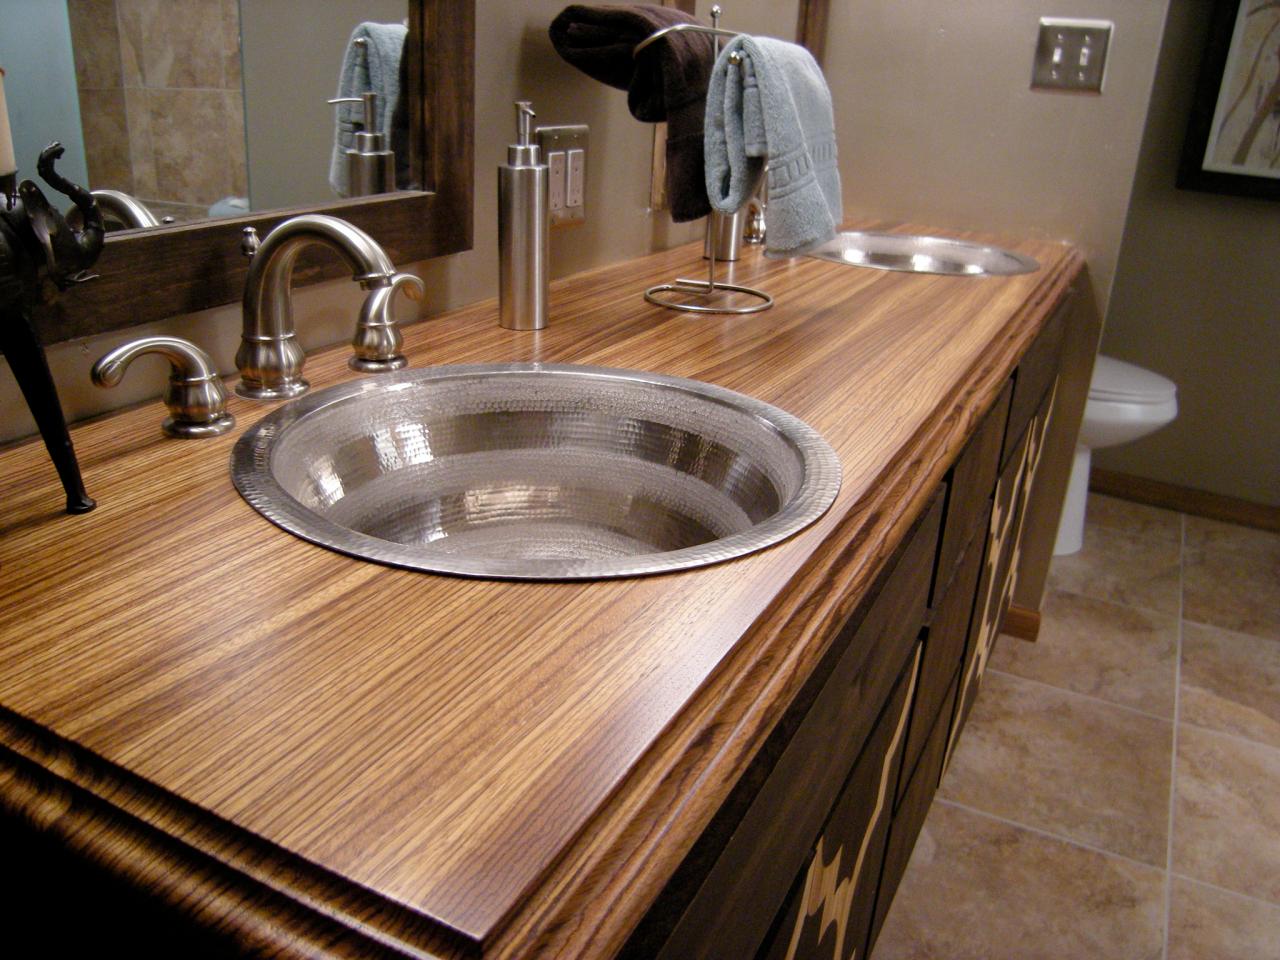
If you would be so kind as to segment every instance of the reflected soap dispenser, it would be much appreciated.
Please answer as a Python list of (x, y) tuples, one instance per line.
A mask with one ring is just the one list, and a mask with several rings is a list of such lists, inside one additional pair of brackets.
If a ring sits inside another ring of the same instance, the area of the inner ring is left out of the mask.
[(378, 130), (377, 121), (379, 106), (377, 92), (368, 91), (358, 97), (341, 97), (328, 100), (329, 104), (358, 103), (363, 106), (363, 129), (354, 134), (355, 148), (344, 150), (347, 166), (347, 188), (345, 196), (353, 198), (391, 192), (396, 189), (394, 152), (388, 148), (386, 134)]
[(508, 147), (507, 162), (498, 167), (499, 297), (499, 322), (502, 327), (515, 330), (537, 330), (546, 327), (549, 280), (549, 178), (547, 165), (541, 162), (539, 147), (533, 141), (532, 120), (536, 116), (529, 101), (516, 102), (517, 118), (517, 141)]

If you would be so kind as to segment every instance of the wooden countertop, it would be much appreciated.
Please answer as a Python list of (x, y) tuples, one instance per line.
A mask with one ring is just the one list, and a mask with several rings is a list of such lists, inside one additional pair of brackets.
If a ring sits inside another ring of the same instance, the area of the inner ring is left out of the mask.
[[(733, 267), (732, 279), (771, 291), (777, 306), (754, 316), (702, 316), (663, 310), (642, 301), (646, 285), (704, 270), (690, 246), (573, 277), (552, 285), (550, 327), (534, 334), (501, 330), (492, 300), (405, 328), (410, 365), (541, 360), (644, 369), (709, 381), (771, 402), (806, 420), (829, 440), (843, 461), (843, 489), (821, 521), (782, 544), (742, 559), (687, 573), (596, 583), (500, 583), (428, 575), (356, 561), (302, 541), (266, 522), (239, 497), (228, 476), (233, 441), (272, 405), (232, 399), (238, 429), (216, 440), (178, 442), (161, 436), (159, 403), (77, 427), (72, 434), (96, 512), (66, 517), (52, 468), (37, 441), (0, 453), (6, 489), (0, 521), (0, 804), (61, 836), (82, 855), (204, 918), (291, 953), (356, 952), (334, 924), (419, 956), (607, 956), (623, 942), (820, 657), (824, 647), (928, 499), (961, 445), (1082, 265), (1068, 246), (996, 238), (1042, 262), (1036, 274), (983, 280), (878, 272), (810, 260), (766, 261), (753, 251)], [(307, 374), (316, 388), (350, 378), (344, 346), (308, 358)]]

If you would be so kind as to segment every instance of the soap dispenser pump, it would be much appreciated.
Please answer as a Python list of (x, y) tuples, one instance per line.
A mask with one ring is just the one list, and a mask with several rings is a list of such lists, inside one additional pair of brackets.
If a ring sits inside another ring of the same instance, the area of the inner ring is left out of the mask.
[(536, 330), (546, 327), (549, 280), (549, 176), (547, 164), (541, 162), (539, 147), (533, 140), (532, 120), (536, 116), (529, 101), (520, 101), (516, 104), (517, 140), (508, 147), (507, 162), (498, 167), (499, 275), (499, 322), (502, 327), (515, 330)]
[(378, 130), (378, 94), (374, 91), (367, 91), (358, 97), (341, 97), (328, 100), (329, 104), (358, 103), (363, 104), (363, 129), (354, 134), (355, 147), (344, 151), (347, 165), (347, 197), (367, 196), (395, 191), (395, 153), (387, 147), (387, 133)]

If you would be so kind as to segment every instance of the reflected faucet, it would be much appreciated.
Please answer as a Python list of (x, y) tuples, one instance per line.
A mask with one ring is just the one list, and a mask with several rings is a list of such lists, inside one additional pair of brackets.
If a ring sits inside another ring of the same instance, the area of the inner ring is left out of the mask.
[(142, 228), (159, 226), (161, 222), (145, 204), (128, 194), (121, 191), (105, 189), (91, 191), (103, 212), (124, 224), (126, 228)]
[[(111, 189), (97, 189), (90, 191), (105, 219), (116, 221), (126, 229), (148, 228), (174, 222), (172, 217), (167, 217), (161, 220), (140, 200), (124, 192)], [(73, 208), (66, 213), (67, 222), (77, 230), (82, 226), (83, 221), (78, 209)]]
[(310, 384), (301, 376), (305, 355), (296, 341), (291, 299), (292, 270), (301, 249), (316, 243), (333, 248), (353, 270), (353, 279), (375, 296), (380, 289), (394, 287), (397, 274), (385, 252), (368, 234), (339, 218), (318, 214), (303, 214), (281, 222), (260, 241), (253, 227), (245, 227), (241, 250), (252, 258), (244, 291), (242, 342), (235, 359), (242, 378), (235, 388), (238, 395), (256, 399), (292, 398), (305, 392)]

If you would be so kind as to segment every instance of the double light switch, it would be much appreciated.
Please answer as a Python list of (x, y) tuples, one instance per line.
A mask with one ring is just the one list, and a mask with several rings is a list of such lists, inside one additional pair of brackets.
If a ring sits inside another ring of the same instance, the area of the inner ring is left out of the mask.
[(1113, 25), (1110, 21), (1060, 18), (1041, 18), (1031, 86), (1035, 88), (1100, 93), (1102, 89), (1106, 60)]
[(549, 194), (550, 222), (552, 226), (585, 222), (585, 194), (586, 156), (589, 128), (585, 125), (537, 127), (535, 134), (542, 158), (549, 168)]

